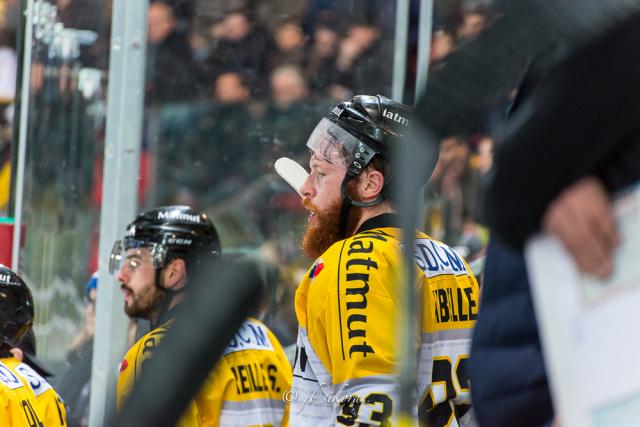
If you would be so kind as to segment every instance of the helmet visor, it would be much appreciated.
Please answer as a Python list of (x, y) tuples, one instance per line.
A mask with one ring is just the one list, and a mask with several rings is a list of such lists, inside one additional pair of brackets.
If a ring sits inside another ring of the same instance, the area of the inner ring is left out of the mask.
[(123, 266), (133, 270), (142, 263), (149, 259), (153, 268), (155, 269), (164, 267), (168, 258), (168, 248), (164, 245), (152, 242), (139, 241), (128, 236), (123, 239), (115, 242), (110, 255), (109, 264), (109, 273), (113, 275), (117, 273)]
[(327, 118), (323, 118), (315, 128), (308, 140), (306, 145), (315, 155), (332, 164), (348, 166), (350, 165), (360, 143), (358, 139)]

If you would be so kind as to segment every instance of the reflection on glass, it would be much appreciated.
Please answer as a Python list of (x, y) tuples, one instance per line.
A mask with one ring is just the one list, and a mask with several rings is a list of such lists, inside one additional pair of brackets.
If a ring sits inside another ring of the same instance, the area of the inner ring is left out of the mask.
[(83, 322), (83, 286), (97, 265), (97, 238), (101, 159), (105, 117), (105, 85), (109, 16), (106, 2), (91, 1), (84, 3), (80, 11), (76, 0), (55, 2), (36, 0), (33, 12), (33, 56), (24, 60), (24, 67), (30, 67), (29, 98), (23, 220), (26, 226), (26, 240), (22, 260), (22, 270), (33, 287), (36, 310), (36, 334), (39, 357), (47, 361), (56, 372), (62, 371), (68, 349)]

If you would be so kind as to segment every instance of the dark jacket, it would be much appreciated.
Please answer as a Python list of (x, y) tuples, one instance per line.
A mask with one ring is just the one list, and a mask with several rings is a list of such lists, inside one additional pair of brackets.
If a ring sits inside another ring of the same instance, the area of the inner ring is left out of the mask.
[(145, 101), (147, 105), (155, 105), (176, 102), (190, 101), (197, 96), (201, 88), (201, 80), (193, 61), (191, 48), (185, 35), (174, 31), (164, 40), (156, 45), (149, 45), (147, 53)]
[(528, 427), (541, 426), (553, 419), (553, 409), (547, 382), (545, 369), (524, 259), (521, 253), (510, 248), (494, 237), (488, 244), (479, 317), (475, 327), (469, 369), (474, 410), (481, 426), (495, 427), (508, 426)]
[(566, 188), (584, 176), (597, 175), (611, 192), (640, 179), (640, 78), (640, 48), (636, 41), (640, 39), (640, 14), (635, 14), (603, 35), (548, 67), (530, 73), (519, 96), (504, 142), (496, 153), (495, 171), (485, 203), (487, 219), (492, 230), (500, 234), (507, 243), (520, 247), (531, 234), (540, 228), (540, 222), (548, 204)]
[(553, 415), (529, 284), (522, 254), (519, 249), (511, 250), (496, 239), (496, 234), (517, 249), (540, 227), (541, 218), (549, 203), (563, 190), (582, 177), (589, 175), (598, 176), (610, 192), (621, 188), (640, 178), (640, 81), (637, 77), (640, 73), (640, 15), (636, 14), (579, 48), (539, 64), (531, 70), (520, 91), (504, 142), (497, 152), (494, 175), (487, 194), (485, 216), (494, 234), (488, 252), (481, 307), (474, 335), (470, 368), (474, 408), (482, 426), (541, 426), (551, 421)]

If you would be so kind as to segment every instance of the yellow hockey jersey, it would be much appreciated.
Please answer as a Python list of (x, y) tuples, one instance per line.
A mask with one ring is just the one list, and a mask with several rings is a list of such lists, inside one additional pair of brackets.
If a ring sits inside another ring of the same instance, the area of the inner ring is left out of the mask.
[[(257, 320), (250, 318), (245, 321), (225, 350), (222, 359), (211, 372), (201, 390), (189, 406), (180, 421), (179, 426), (288, 426), (288, 406), (282, 396), (291, 386), (291, 367), (278, 340), (266, 326)], [(141, 338), (127, 353), (121, 364), (117, 387), (119, 409), (140, 374), (144, 361), (150, 357), (169, 327), (171, 320)]]
[[(291, 426), (366, 425), (390, 425), (396, 414), (397, 385), (396, 322), (398, 309), (396, 289), (402, 253), (400, 237), (401, 229), (392, 226), (395, 215), (385, 214), (366, 221), (357, 234), (334, 244), (307, 271), (296, 292), (295, 305), (299, 326), (291, 396)], [(417, 292), (420, 298), (421, 342), (416, 344), (419, 356), (416, 415), (423, 425), (457, 426), (459, 420), (472, 418), (470, 389), (466, 369), (471, 340), (471, 333), (478, 311), (478, 284), (466, 262), (450, 248), (418, 232), (413, 251), (416, 262)]]
[(32, 368), (28, 365), (14, 358), (1, 359), (5, 365), (24, 380), (30, 387), (35, 396), (36, 404), (45, 426), (66, 426), (66, 407), (60, 396), (55, 391), (49, 383)]
[(44, 418), (37, 403), (35, 394), (25, 381), (4, 363), (10, 358), (4, 358), (0, 360), (0, 425), (16, 427), (31, 427), (33, 426), (42, 427), (46, 426), (43, 422)]

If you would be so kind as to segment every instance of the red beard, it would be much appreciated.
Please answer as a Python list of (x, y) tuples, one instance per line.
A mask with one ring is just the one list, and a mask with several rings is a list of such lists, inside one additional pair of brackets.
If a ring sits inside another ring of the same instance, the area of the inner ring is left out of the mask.
[[(340, 223), (342, 203), (341, 199), (332, 204), (325, 211), (319, 211), (309, 199), (303, 199), (302, 205), (309, 210), (315, 212), (316, 216), (315, 224), (307, 224), (301, 243), (301, 249), (306, 256), (312, 259), (316, 259), (326, 251), (330, 246), (346, 237), (340, 234)], [(351, 206), (348, 217), (347, 226), (347, 236), (350, 236), (355, 231), (355, 227), (359, 220), (361, 213), (361, 208)]]

